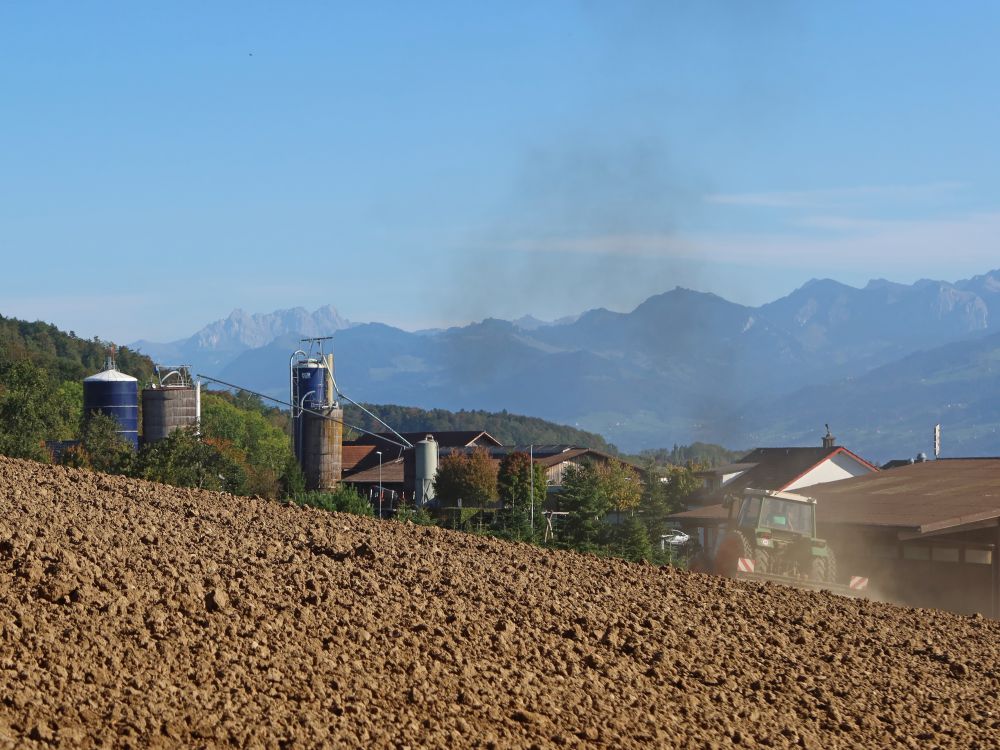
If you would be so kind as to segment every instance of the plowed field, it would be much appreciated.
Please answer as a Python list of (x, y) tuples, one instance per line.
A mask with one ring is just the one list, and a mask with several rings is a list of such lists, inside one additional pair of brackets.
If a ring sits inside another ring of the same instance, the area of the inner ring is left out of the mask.
[(755, 747), (1000, 747), (1000, 624), (988, 619), (909, 609), (540, 549), (437, 529), (382, 522), (0, 458), (0, 747), (52, 746), (217, 747), (343, 746), (348, 747)]

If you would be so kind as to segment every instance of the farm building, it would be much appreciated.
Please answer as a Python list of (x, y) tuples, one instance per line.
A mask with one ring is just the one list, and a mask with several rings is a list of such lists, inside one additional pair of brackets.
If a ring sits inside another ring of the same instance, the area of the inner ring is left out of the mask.
[[(382, 488), (384, 497), (394, 507), (399, 503), (412, 503), (417, 489), (417, 463), (415, 450), (402, 450), (396, 436), (390, 432), (343, 442), (343, 469), (342, 482), (353, 486), (368, 497), (377, 497), (378, 487)], [(445, 453), (451, 450), (471, 450), (478, 447), (493, 448), (500, 446), (500, 442), (486, 431), (440, 431), (432, 434), (439, 453)], [(430, 436), (429, 432), (407, 432), (400, 435), (413, 445)]]
[(578, 447), (573, 445), (555, 444), (556, 445), (512, 446), (502, 446), (489, 449), (490, 457), (499, 464), (507, 454), (514, 452), (532, 453), (535, 464), (545, 468), (547, 484), (550, 492), (557, 493), (561, 487), (566, 469), (572, 465), (578, 465), (585, 462), (604, 463), (615, 461), (625, 463), (618, 458), (594, 449)]
[[(418, 485), (416, 452), (412, 450), (401, 450), (391, 433), (383, 433), (377, 436), (345, 442), (343, 449), (344, 472), (342, 481), (355, 487), (368, 497), (377, 496), (379, 484), (383, 489), (383, 496), (394, 507), (397, 502), (412, 503)], [(497, 466), (509, 454), (518, 451), (533, 455), (535, 464), (545, 468), (547, 488), (553, 493), (559, 492), (566, 467), (586, 461), (603, 462), (621, 460), (600, 451), (565, 444), (504, 446), (486, 431), (444, 431), (431, 433), (401, 433), (411, 444), (432, 436), (440, 456), (455, 452), (470, 453), (477, 449), (484, 449)]]

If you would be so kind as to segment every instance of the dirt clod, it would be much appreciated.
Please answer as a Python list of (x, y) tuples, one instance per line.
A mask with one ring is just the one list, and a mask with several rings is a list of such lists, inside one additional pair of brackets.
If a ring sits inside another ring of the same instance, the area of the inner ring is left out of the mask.
[(225, 610), (229, 605), (229, 598), (226, 592), (221, 588), (213, 588), (206, 596), (206, 609), (210, 612), (217, 612)]

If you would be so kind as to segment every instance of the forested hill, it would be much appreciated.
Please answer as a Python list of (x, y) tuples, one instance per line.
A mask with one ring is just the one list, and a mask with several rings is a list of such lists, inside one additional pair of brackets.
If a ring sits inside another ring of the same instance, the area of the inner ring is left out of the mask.
[(639, 454), (640, 458), (653, 460), (656, 465), (669, 465), (682, 466), (694, 464), (702, 464), (709, 467), (714, 467), (736, 462), (742, 456), (746, 454), (748, 450), (730, 450), (718, 445), (701, 442), (695, 442), (689, 445), (680, 445), (674, 444), (671, 450), (665, 448), (644, 450)]
[[(0, 453), (8, 456), (48, 460), (48, 453), (44, 447), (46, 441), (75, 439), (79, 436), (83, 407), (83, 378), (103, 369), (108, 345), (98, 339), (85, 340), (43, 322), (27, 322), (0, 316)], [(118, 368), (144, 382), (150, 377), (153, 365), (149, 358), (123, 348), (118, 354)]]
[[(103, 369), (109, 343), (98, 339), (88, 340), (79, 338), (73, 332), (67, 333), (50, 324), (42, 322), (28, 322), (0, 316), (0, 373), (15, 363), (25, 361), (46, 371), (49, 376), (60, 382), (80, 380)], [(150, 377), (153, 367), (152, 359), (122, 346), (117, 351), (117, 365), (120, 370), (144, 382)]]
[[(364, 405), (400, 433), (426, 430), (430, 433), (444, 431), (484, 430), (506, 445), (551, 444), (570, 444), (615, 454), (618, 450), (600, 435), (569, 426), (561, 425), (538, 418), (501, 412), (491, 412), (480, 410), (468, 410), (452, 411), (441, 409), (426, 410), (407, 406), (366, 404)], [(376, 432), (385, 431), (384, 427), (353, 405), (346, 405), (345, 412), (345, 422)]]
[[(114, 420), (83, 422), (83, 378), (104, 369), (108, 345), (99, 339), (85, 340), (43, 322), (32, 323), (0, 317), (0, 454), (46, 462), (58, 460), (75, 466), (178, 485), (224, 490), (235, 494), (285, 498), (303, 487), (284, 425), (283, 413), (260, 405), (259, 401), (245, 396), (205, 392), (202, 399), (202, 441), (181, 430), (166, 440), (144, 446), (137, 453), (118, 441)], [(142, 388), (152, 376), (153, 362), (145, 356), (125, 348), (117, 351), (117, 369), (138, 379)], [(80, 441), (71, 449), (54, 456), (46, 445), (54, 441)]]

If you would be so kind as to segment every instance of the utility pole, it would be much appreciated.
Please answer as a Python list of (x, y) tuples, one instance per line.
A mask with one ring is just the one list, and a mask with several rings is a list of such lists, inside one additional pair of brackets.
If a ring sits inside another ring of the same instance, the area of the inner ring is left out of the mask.
[(382, 484), (382, 451), (376, 451), (379, 458), (379, 515), (380, 521), (382, 518), (382, 497), (383, 493)]
[(530, 526), (532, 537), (534, 537), (534, 504), (535, 500), (534, 493), (534, 474), (533, 451), (533, 442), (529, 447), (529, 465), (530, 487)]

